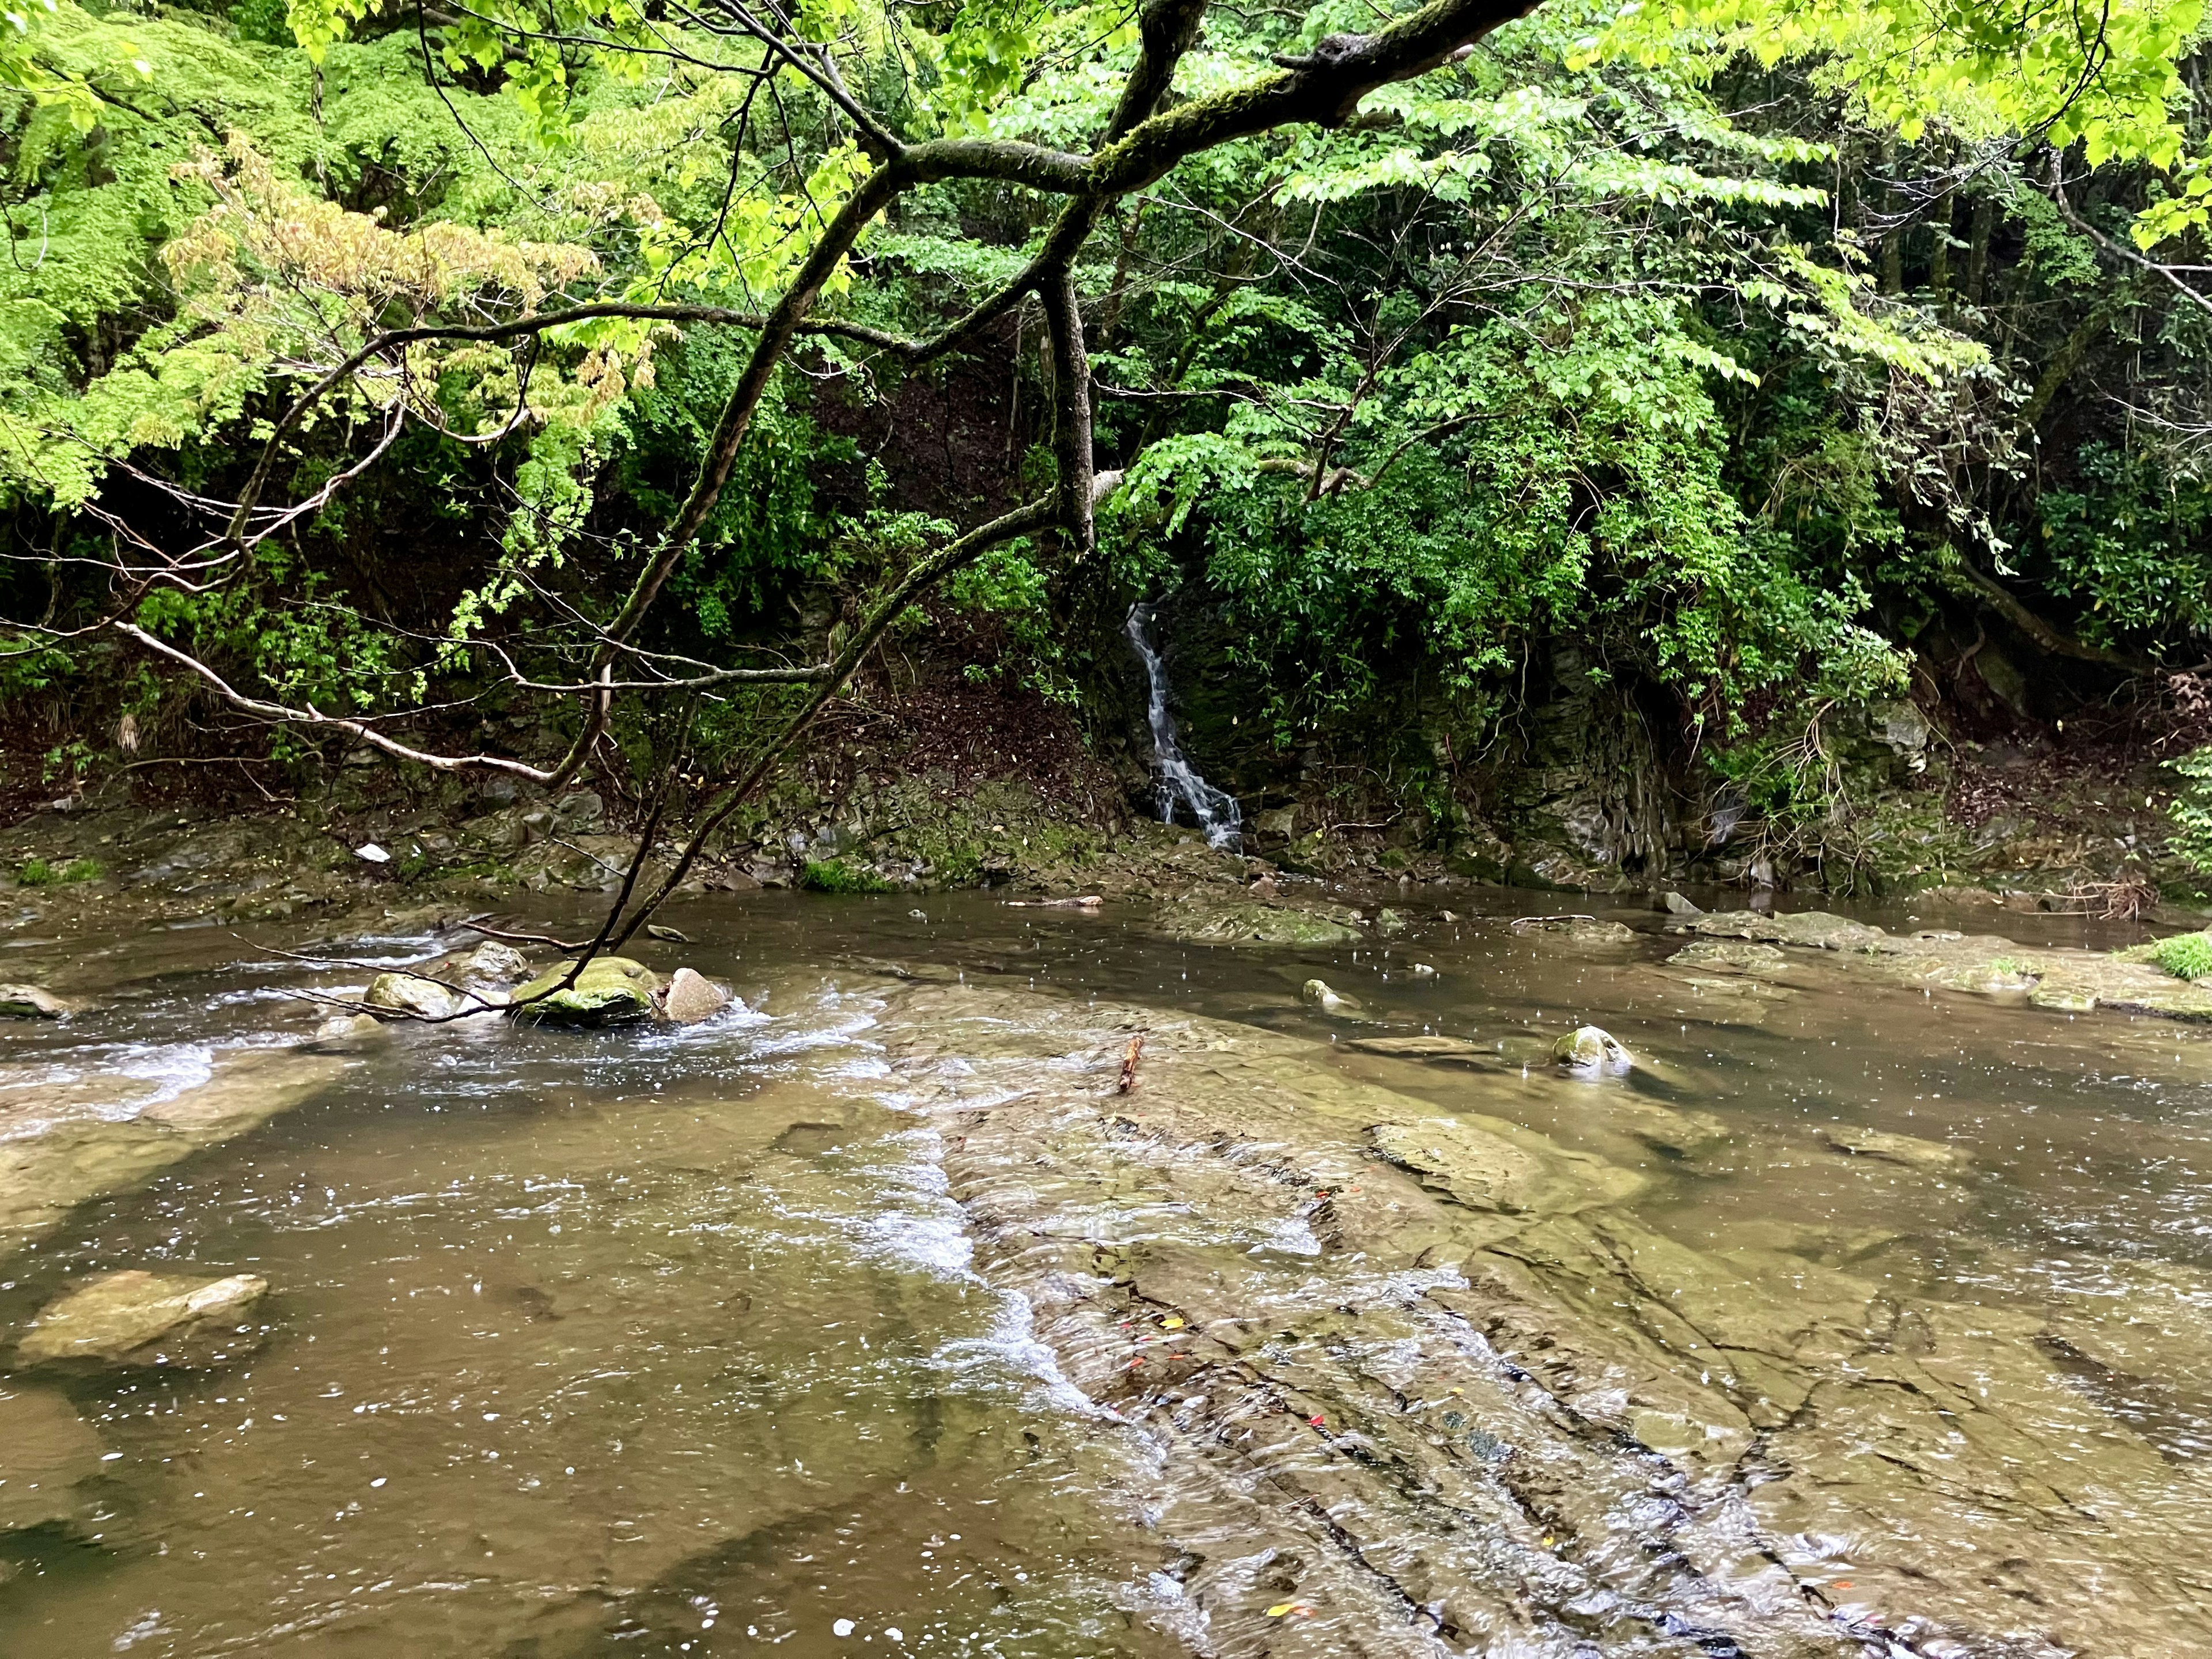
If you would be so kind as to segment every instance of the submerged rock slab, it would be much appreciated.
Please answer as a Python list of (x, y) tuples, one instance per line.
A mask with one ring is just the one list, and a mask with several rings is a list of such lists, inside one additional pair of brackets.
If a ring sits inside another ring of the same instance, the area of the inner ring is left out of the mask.
[(1830, 1149), (1850, 1155), (1866, 1157), (1921, 1170), (1949, 1170), (1962, 1167), (1966, 1161), (1960, 1150), (1947, 1144), (1917, 1137), (1854, 1126), (1833, 1125), (1823, 1128), (1820, 1139)]
[(1326, 945), (1357, 943), (1361, 938), (1359, 912), (1346, 906), (1320, 902), (1304, 905), (1255, 900), (1190, 898), (1174, 904), (1163, 910), (1155, 926), (1166, 937), (1190, 943), (1263, 945)]
[(1425, 1034), (1411, 1036), (1354, 1038), (1349, 1046), (1362, 1052), (1407, 1060), (1452, 1063), (1480, 1066), (1493, 1066), (1502, 1063), (1498, 1051), (1468, 1039), (1441, 1035)]
[[(1869, 1650), (2026, 1659), (2067, 1652), (2194, 1659), (2212, 1622), (2212, 1469), (2166, 1455), (2140, 1425), (2141, 1377), (2203, 1354), (2201, 1340), (2112, 1319), (2054, 1332), (2039, 1314), (1914, 1291), (1875, 1257), (1887, 1234), (1843, 1237), (1782, 1223), (1680, 1238), (1632, 1201), (1647, 1180), (1626, 1146), (1678, 1151), (1705, 1144), (1718, 1120), (1605, 1091), (1586, 1097), (1628, 1161), (1581, 1156), (1506, 1119), (1530, 1085), (1507, 1074), (1463, 1073), (1458, 1113), (1356, 1080), (1328, 1045), (1141, 1006), (1083, 1006), (991, 988), (912, 985), (888, 989), (879, 1026), (893, 1069), (887, 1097), (943, 1125), (950, 1194), (967, 1212), (978, 1274), (1024, 1299), (1058, 1372), (1141, 1446), (1122, 1493), (1179, 1568), (1175, 1605), (1221, 1651), (1406, 1656), (1495, 1648), (1504, 1632), (1528, 1652), (1745, 1653), (1779, 1659), (1856, 1659)], [(1142, 1098), (1110, 1092), (1131, 1031), (1147, 1034)], [(2191, 1288), (2176, 1283), (2165, 1325), (2202, 1320)], [(1780, 1137), (1731, 1155), (1787, 1162), (1793, 1148)], [(1266, 1612), (1290, 1602), (1315, 1610), (1295, 1631)]]
[(1671, 964), (1687, 969), (1723, 969), (1757, 975), (1782, 966), (1787, 959), (1784, 951), (1771, 944), (1725, 939), (1711, 940), (1700, 939), (1690, 943), (1668, 958)]
[(16, 1347), (17, 1363), (23, 1367), (52, 1362), (90, 1362), (111, 1364), (204, 1364), (237, 1353), (252, 1344), (252, 1334), (238, 1328), (268, 1289), (267, 1280), (250, 1273), (210, 1278), (128, 1270), (95, 1276), (43, 1310)]
[(88, 1508), (86, 1496), (77, 1488), (100, 1474), (105, 1450), (97, 1434), (62, 1394), (53, 1389), (13, 1383), (0, 1389), (0, 1534), (53, 1523), (68, 1524)]
[(147, 1079), (101, 1079), (72, 1090), (58, 1087), (39, 1069), (12, 1075), (0, 1068), (0, 1259), (60, 1224), (76, 1206), (105, 1193), (126, 1188), (201, 1149), (234, 1137), (312, 1097), (339, 1076), (349, 1062), (337, 1054), (294, 1049), (228, 1051), (214, 1055), (204, 1080), (167, 1094)]

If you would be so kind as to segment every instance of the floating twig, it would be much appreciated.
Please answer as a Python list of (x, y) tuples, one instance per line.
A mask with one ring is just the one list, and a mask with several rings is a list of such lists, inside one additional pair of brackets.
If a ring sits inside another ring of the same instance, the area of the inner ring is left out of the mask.
[(1127, 1094), (1133, 1089), (1137, 1079), (1137, 1072), (1145, 1042), (1145, 1033), (1139, 1032), (1130, 1039), (1122, 1059), (1116, 1094)]

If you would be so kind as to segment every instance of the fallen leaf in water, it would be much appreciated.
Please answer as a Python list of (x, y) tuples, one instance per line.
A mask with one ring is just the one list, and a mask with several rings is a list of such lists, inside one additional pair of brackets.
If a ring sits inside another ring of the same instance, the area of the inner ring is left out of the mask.
[(1267, 1608), (1266, 1616), (1272, 1618), (1279, 1618), (1292, 1611), (1295, 1604), (1291, 1603), (1279, 1603)]
[(1849, 1589), (1854, 1588), (1854, 1581), (1838, 1581), (1833, 1587), (1838, 1589)]
[(1162, 1321), (1163, 1328), (1170, 1330), (1182, 1328), (1185, 1322), (1180, 1316), (1170, 1315)]
[(1326, 1419), (1324, 1414), (1316, 1414), (1307, 1419), (1310, 1426), (1321, 1427), (1325, 1425)]

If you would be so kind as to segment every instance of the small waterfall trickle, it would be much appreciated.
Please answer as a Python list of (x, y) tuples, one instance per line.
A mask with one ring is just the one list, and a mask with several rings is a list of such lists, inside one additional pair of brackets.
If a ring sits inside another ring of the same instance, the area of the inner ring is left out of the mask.
[(1184, 804), (1212, 848), (1234, 851), (1241, 848), (1241, 814), (1236, 798), (1208, 783), (1194, 769), (1180, 746), (1175, 725), (1168, 708), (1168, 690), (1164, 665), (1150, 636), (1154, 608), (1140, 603), (1132, 607), (1126, 623), (1128, 637), (1146, 670), (1149, 685), (1148, 720), (1154, 743), (1159, 811), (1162, 822), (1175, 823), (1176, 802)]

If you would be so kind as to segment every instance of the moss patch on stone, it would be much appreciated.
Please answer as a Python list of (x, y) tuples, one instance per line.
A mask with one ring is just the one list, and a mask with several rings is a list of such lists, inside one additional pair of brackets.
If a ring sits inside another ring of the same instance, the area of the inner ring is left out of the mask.
[(805, 862), (800, 881), (802, 887), (816, 891), (837, 894), (879, 893), (893, 890), (891, 884), (866, 867), (839, 857)]
[(654, 997), (659, 988), (659, 976), (634, 960), (616, 957), (598, 957), (586, 965), (573, 985), (556, 989), (571, 970), (565, 963), (520, 988), (514, 994), (513, 1012), (516, 1018), (550, 1024), (596, 1026), (628, 1023), (651, 1018), (656, 1012)]

